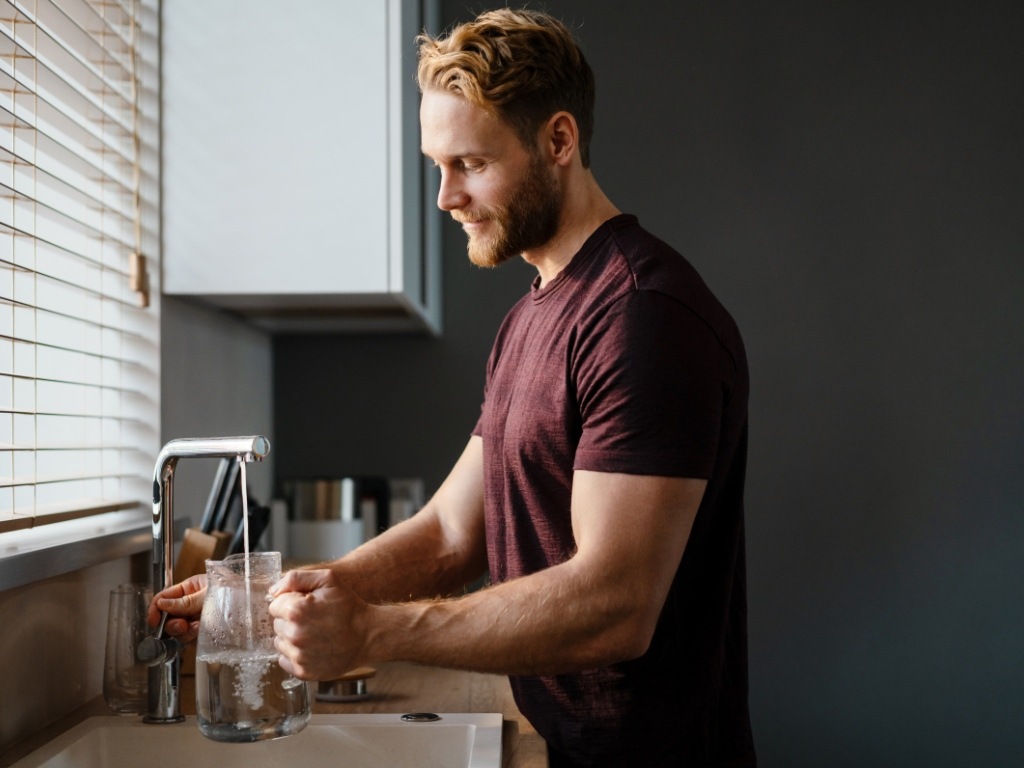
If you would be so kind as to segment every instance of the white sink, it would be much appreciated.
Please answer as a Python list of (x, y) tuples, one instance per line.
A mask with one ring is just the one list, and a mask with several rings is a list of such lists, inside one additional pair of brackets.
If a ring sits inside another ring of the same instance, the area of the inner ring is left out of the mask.
[(177, 768), (182, 765), (191, 768), (324, 768), (333, 764), (354, 768), (501, 768), (502, 718), (500, 714), (443, 714), (434, 722), (404, 722), (399, 715), (313, 715), (309, 724), (302, 732), (286, 738), (243, 744), (216, 743), (201, 735), (195, 717), (174, 725), (146, 725), (140, 719), (108, 716), (89, 718), (18, 762), (12, 768), (46, 767), (51, 768)]

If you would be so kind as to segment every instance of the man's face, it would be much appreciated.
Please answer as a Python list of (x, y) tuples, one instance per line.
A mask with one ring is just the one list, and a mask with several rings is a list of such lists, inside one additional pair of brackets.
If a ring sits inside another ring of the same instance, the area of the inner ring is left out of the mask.
[(494, 267), (512, 257), (547, 244), (557, 231), (561, 209), (561, 194), (551, 169), (546, 166), (539, 151), (528, 151), (511, 128), (496, 116), (451, 93), (427, 89), (421, 105), (422, 147), (424, 154), (433, 159), (441, 172), (441, 186), (437, 201), (440, 208), (451, 212), (453, 218), (461, 223), (469, 239), (469, 257), (478, 266)]

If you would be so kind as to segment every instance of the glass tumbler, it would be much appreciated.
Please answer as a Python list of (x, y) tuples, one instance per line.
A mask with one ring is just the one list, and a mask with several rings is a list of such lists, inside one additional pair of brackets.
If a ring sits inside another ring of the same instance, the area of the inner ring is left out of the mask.
[(147, 612), (152, 593), (148, 584), (123, 584), (110, 591), (103, 684), (103, 695), (108, 706), (118, 714), (131, 715), (145, 712), (148, 705), (147, 697), (148, 667), (136, 659), (136, 649), (148, 633)]

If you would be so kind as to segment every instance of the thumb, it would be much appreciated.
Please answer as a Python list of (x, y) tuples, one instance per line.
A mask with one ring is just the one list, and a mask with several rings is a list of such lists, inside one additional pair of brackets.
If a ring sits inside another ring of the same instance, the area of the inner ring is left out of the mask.
[(268, 591), (271, 597), (276, 597), (287, 592), (311, 592), (317, 589), (333, 585), (333, 572), (328, 569), (311, 570), (307, 569), (288, 571), (281, 580), (270, 587)]

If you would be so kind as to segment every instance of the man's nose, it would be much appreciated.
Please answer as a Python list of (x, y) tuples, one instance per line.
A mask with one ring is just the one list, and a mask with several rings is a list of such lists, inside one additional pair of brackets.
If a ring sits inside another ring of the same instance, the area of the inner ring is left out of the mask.
[(460, 183), (449, 174), (442, 172), (440, 186), (438, 193), (437, 202), (438, 207), (444, 211), (449, 211), (465, 207), (468, 202), (469, 197)]

